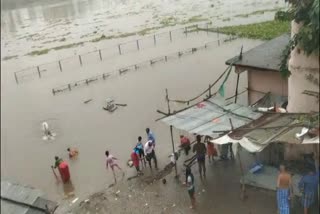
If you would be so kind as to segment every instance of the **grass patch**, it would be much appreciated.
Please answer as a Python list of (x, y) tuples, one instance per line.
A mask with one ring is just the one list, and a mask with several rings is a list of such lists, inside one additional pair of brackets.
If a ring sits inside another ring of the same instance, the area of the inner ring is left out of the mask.
[(167, 17), (165, 18), (160, 21), (160, 24), (164, 26), (171, 26), (172, 24), (176, 24), (177, 20), (178, 19), (172, 16), (169, 17)]
[(60, 46), (58, 46), (51, 49), (55, 50), (59, 50), (69, 48), (75, 47), (83, 44), (83, 42), (77, 42), (79, 43), (74, 43)]
[(42, 50), (37, 50), (27, 53), (27, 55), (34, 56), (46, 54), (52, 49), (44, 49)]
[(242, 37), (254, 39), (269, 40), (270, 40), (283, 34), (284, 33), (289, 33), (290, 31), (290, 22), (288, 21), (267, 21), (267, 22), (245, 25), (234, 26), (224, 27), (219, 29), (219, 32), (225, 34), (236, 35)]
[(230, 18), (226, 18), (222, 19), (223, 22), (230, 21), (232, 19)]

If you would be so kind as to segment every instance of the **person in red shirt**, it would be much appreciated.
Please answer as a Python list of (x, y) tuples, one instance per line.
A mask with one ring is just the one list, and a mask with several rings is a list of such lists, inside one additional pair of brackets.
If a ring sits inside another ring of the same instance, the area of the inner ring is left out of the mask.
[(139, 165), (139, 159), (140, 161), (139, 156), (139, 151), (136, 149), (134, 149), (131, 154), (131, 159), (133, 163), (133, 167), (134, 165), (139, 175), (141, 173)]
[(181, 143), (180, 147), (183, 149), (184, 149), (186, 157), (187, 155), (188, 157), (189, 151), (191, 148), (190, 144), (191, 144), (189, 139), (185, 136), (184, 135), (180, 135), (180, 143)]

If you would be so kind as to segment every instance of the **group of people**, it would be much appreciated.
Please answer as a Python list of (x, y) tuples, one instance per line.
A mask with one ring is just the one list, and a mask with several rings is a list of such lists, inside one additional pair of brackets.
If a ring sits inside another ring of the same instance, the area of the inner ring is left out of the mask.
[[(280, 165), (280, 172), (277, 179), (277, 198), (278, 208), (279, 214), (290, 214), (290, 202), (293, 198), (293, 185), (292, 181), (291, 176), (287, 171), (285, 165)], [(299, 190), (302, 192), (301, 203), (304, 209), (304, 214), (308, 214), (309, 209), (314, 203), (316, 199), (318, 188), (319, 179), (319, 175), (315, 173), (315, 169), (309, 168), (311, 169), (307, 169), (308, 173), (302, 177), (298, 185)]]
[[(155, 169), (158, 169), (157, 158), (155, 152), (155, 148), (156, 142), (155, 137), (150, 128), (146, 128), (147, 139), (146, 143), (143, 143), (141, 135), (140, 137), (139, 135), (138, 140), (132, 151), (130, 156), (132, 164), (136, 169), (139, 176), (140, 174), (141, 176), (142, 172), (140, 166), (140, 165), (146, 167), (146, 162), (148, 162), (150, 168), (152, 169), (152, 166), (151, 161), (153, 160), (155, 167)], [(117, 158), (116, 158), (107, 151), (105, 152), (106, 158), (106, 166), (107, 170), (109, 165), (111, 167), (114, 177), (115, 183), (117, 182), (115, 173), (114, 169), (116, 168), (123, 172), (124, 175), (124, 173), (120, 166), (116, 163)]]

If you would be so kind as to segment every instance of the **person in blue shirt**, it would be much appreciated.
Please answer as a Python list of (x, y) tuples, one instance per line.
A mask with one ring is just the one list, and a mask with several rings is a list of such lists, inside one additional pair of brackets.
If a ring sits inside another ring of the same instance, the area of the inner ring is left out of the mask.
[(144, 146), (142, 142), (142, 138), (140, 135), (138, 138), (138, 141), (135, 148), (138, 152), (140, 161), (141, 161), (141, 165), (143, 166), (143, 164), (145, 168), (146, 164), (146, 163), (144, 151)]
[(149, 128), (146, 128), (146, 130), (148, 141), (151, 141), (153, 144), (155, 148), (155, 137), (153, 133), (151, 132)]
[(304, 214), (308, 214), (308, 210), (312, 205), (315, 201), (315, 200), (317, 193), (319, 179), (318, 175), (319, 174), (314, 172), (314, 169), (309, 169), (308, 172), (309, 170), (308, 174), (302, 177), (299, 183), (299, 188), (302, 192), (302, 196), (301, 201), (304, 208)]

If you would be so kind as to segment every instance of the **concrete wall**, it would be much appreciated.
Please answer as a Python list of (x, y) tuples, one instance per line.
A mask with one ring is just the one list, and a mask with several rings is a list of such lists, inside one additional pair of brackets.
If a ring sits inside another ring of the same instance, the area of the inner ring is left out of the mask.
[[(302, 112), (319, 111), (319, 103), (317, 98), (308, 95), (302, 94), (304, 90), (307, 90), (319, 92), (319, 56), (315, 55), (306, 56), (299, 46), (291, 52), (291, 56), (289, 62), (289, 68), (291, 75), (288, 80), (288, 87), (289, 92), (288, 97), (288, 105), (287, 110), (290, 112)], [(301, 26), (293, 21), (292, 24), (291, 34), (293, 35), (298, 32)], [(311, 75), (316, 79), (313, 83), (306, 79), (306, 75)]]
[[(288, 94), (288, 84), (287, 80), (281, 77), (279, 72), (269, 71), (267, 71), (248, 69), (248, 86), (250, 89), (259, 91), (267, 93), (267, 92), (271, 92), (274, 94), (282, 96), (287, 96)], [(249, 104), (252, 104), (264, 96), (264, 94), (258, 92), (250, 91), (248, 93), (248, 100)]]

